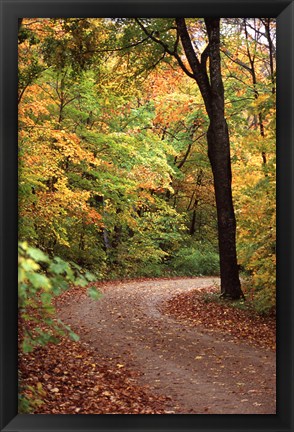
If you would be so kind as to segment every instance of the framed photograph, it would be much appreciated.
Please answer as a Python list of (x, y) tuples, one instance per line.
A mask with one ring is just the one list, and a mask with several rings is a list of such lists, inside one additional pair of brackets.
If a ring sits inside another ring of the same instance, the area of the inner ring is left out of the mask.
[(1, 0), (1, 397), (0, 431), (228, 431), (293, 431), (293, 202), (293, 1), (268, 0), (246, 1), (138, 1)]

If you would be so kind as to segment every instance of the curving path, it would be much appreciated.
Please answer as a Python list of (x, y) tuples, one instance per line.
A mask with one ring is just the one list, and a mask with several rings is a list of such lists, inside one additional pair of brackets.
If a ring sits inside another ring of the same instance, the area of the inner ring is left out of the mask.
[(140, 373), (139, 384), (148, 385), (154, 392), (170, 397), (170, 413), (219, 414), (275, 414), (275, 354), (267, 350), (232, 341), (229, 336), (218, 332), (209, 332), (203, 328), (191, 327), (160, 313), (160, 304), (176, 294), (185, 291), (204, 288), (218, 282), (215, 278), (184, 279), (137, 281), (107, 284), (103, 290), (104, 296), (98, 301), (94, 301), (85, 294), (74, 293), (66, 303), (59, 303), (58, 310), (60, 318), (81, 336), (81, 341), (88, 343), (97, 350), (99, 356), (116, 361), (119, 368), (129, 368)]

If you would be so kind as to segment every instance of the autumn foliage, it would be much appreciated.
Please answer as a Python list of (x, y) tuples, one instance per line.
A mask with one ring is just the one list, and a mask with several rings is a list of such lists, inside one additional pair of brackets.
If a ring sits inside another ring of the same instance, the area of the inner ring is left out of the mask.
[[(207, 114), (197, 86), (178, 65), (172, 56), (165, 55), (160, 46), (153, 43), (133, 19), (24, 19), (19, 34), (19, 200), (20, 284), (21, 309), (25, 320), (30, 309), (39, 307), (29, 297), (35, 293), (43, 306), (51, 302), (52, 282), (62, 276), (70, 284), (86, 283), (95, 278), (99, 280), (140, 277), (215, 275), (219, 274), (217, 218), (212, 174), (207, 153), (206, 133), (208, 125)], [(222, 77), (225, 89), (225, 116), (228, 122), (231, 146), (232, 186), (237, 225), (237, 249), (244, 293), (261, 313), (272, 312), (275, 308), (275, 20), (263, 19), (222, 19), (221, 44)], [(154, 35), (159, 34), (170, 51), (176, 45), (173, 19), (155, 19), (147, 22)], [(195, 36), (195, 49), (200, 55), (206, 38), (202, 20), (190, 18), (186, 23)], [(27, 334), (23, 343), (28, 351), (31, 346)], [(44, 315), (50, 327), (53, 317)]]

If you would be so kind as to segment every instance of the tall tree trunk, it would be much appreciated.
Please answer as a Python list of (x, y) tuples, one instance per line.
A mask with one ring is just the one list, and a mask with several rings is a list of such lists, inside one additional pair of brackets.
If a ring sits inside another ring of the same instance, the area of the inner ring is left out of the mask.
[(236, 223), (232, 199), (231, 180), (231, 172), (230, 155), (228, 130), (225, 119), (219, 119), (211, 122), (207, 134), (208, 148), (208, 152), (213, 174), (217, 213), (218, 227), (218, 235), (220, 262), (221, 286), (221, 291), (223, 295), (234, 299), (237, 299), (243, 296), (240, 285), (236, 251)]
[(229, 134), (226, 120), (224, 114), (224, 90), (221, 73), (220, 42), (220, 19), (207, 18), (205, 22), (208, 34), (209, 42), (209, 59), (210, 83), (211, 87), (210, 100), (211, 112), (209, 116), (210, 123), (207, 135), (209, 159), (212, 167), (217, 210), (221, 281), (221, 290), (223, 295), (234, 299), (238, 299), (243, 295), (240, 284), (236, 250), (236, 223), (233, 204), (231, 183), (232, 179), (231, 167)]
[[(203, 98), (210, 122), (207, 134), (208, 154), (213, 172), (218, 224), (218, 234), (220, 261), (221, 287), (222, 295), (233, 299), (238, 299), (243, 296), (240, 284), (236, 250), (236, 223), (232, 198), (230, 148), (228, 129), (224, 114), (224, 90), (221, 73), (220, 44), (220, 18), (206, 18), (205, 21), (209, 42), (199, 61), (196, 55), (188, 32), (184, 18), (176, 18), (178, 32), (188, 61)], [(209, 56), (209, 76), (207, 72), (207, 60)]]
[(195, 207), (192, 214), (192, 218), (189, 232), (190, 236), (193, 236), (195, 234), (196, 230), (196, 209)]

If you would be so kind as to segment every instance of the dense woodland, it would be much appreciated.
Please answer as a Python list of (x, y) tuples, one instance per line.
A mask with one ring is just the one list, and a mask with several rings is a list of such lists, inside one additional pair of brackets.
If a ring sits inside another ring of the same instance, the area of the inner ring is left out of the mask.
[[(94, 280), (186, 276), (221, 275), (223, 280), (233, 271), (237, 282), (241, 273), (242, 289), (237, 286), (237, 295), (252, 299), (257, 310), (264, 313), (275, 309), (275, 162), (275, 67), (276, 61), (275, 40), (276, 24), (274, 19), (158, 19), (135, 18), (121, 19), (91, 18), (33, 19), (19, 20), (19, 33), (19, 306), (23, 320), (30, 320), (32, 309), (38, 309), (38, 320), (57, 333), (65, 328), (52, 317), (51, 299), (72, 284), (85, 285)], [(34, 345), (52, 340), (52, 333), (41, 327), (34, 338), (27, 332), (23, 347), (28, 352)], [(228, 197), (231, 214), (222, 208)], [(236, 261), (224, 268), (229, 254)], [(91, 296), (99, 296), (94, 288), (90, 288)]]

